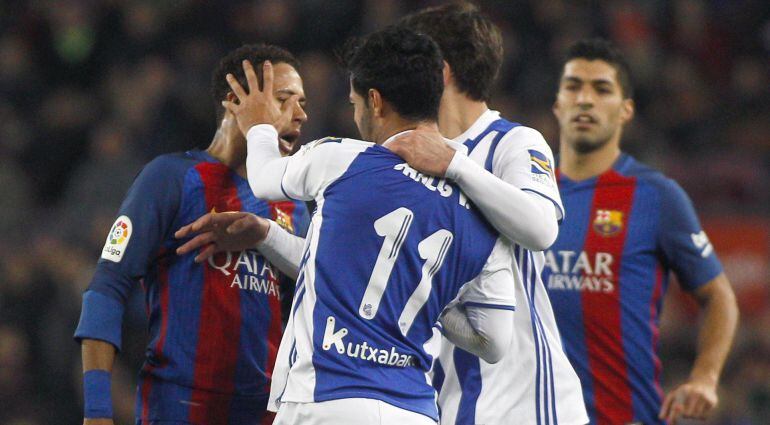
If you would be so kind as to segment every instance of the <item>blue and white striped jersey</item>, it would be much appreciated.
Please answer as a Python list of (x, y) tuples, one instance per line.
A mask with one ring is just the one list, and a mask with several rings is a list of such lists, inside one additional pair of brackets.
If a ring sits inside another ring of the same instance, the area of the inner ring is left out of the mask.
[(497, 234), (453, 183), (418, 173), (384, 147), (359, 140), (327, 138), (311, 143), (289, 159), (281, 183), (285, 195), (296, 200), (316, 200), (317, 206), (308, 234), (291, 315), (279, 351), (271, 394), (271, 402), (316, 402), (344, 398), (372, 398), (437, 419), (436, 394), (427, 376), (438, 350), (434, 325), (444, 307), (456, 297), (464, 304), (513, 310), (515, 301), (513, 279), (510, 267), (511, 252), (508, 243), (498, 242)]
[[(514, 319), (513, 336), (510, 349), (499, 363), (490, 364), (455, 346), (445, 337), (442, 341), (440, 355), (433, 372), (433, 383), (438, 391), (442, 425), (508, 424), (514, 422), (518, 424), (584, 424), (588, 422), (579, 379), (564, 353), (549, 299), (541, 278), (544, 262), (544, 252), (530, 251), (514, 243), (511, 247), (513, 268), (518, 306)], [(553, 156), (543, 137), (535, 130), (500, 118), (498, 112), (486, 111), (465, 133), (453, 140), (468, 147), (470, 159), (483, 166), (490, 172), (518, 188), (541, 196), (553, 202), (557, 210), (557, 217), (563, 218), (564, 214), (554, 175)]]

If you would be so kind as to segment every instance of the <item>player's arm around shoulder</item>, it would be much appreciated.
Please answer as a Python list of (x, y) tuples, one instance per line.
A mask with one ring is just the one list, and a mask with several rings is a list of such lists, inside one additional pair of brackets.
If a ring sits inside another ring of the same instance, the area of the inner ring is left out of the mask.
[(488, 158), (484, 167), (468, 157), (460, 154), (455, 155), (447, 171), (447, 177), (454, 179), (479, 208), (484, 215), (499, 232), (510, 240), (530, 250), (539, 251), (546, 249), (555, 241), (558, 234), (559, 221), (563, 218), (563, 209), (556, 182), (553, 157), (550, 149), (540, 133), (528, 127), (519, 126), (512, 129), (499, 142), (494, 150), (490, 150), (491, 160), (491, 168)]
[(692, 203), (682, 188), (671, 180), (659, 180), (661, 212), (659, 242), (665, 258), (677, 275), (682, 286), (691, 293), (700, 304), (703, 315), (703, 321), (698, 333), (697, 355), (688, 380), (666, 395), (659, 416), (674, 425), (679, 418), (707, 419), (718, 404), (717, 389), (722, 368), (732, 345), (739, 314), (734, 292), (717, 258), (715, 250), (701, 226)]

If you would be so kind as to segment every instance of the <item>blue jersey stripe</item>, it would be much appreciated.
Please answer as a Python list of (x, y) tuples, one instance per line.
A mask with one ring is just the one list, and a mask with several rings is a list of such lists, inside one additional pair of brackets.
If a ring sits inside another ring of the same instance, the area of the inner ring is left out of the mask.
[(457, 415), (455, 425), (476, 425), (476, 405), (481, 392), (482, 385), (480, 367), (480, 361), (478, 357), (463, 350), (456, 347), (453, 355), (456, 368), (466, 372), (458, 375), (462, 392)]

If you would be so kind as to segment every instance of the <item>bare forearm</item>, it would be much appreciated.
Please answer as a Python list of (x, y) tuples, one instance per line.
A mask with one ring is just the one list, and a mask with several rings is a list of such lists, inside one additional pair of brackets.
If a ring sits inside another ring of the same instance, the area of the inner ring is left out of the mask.
[(729, 283), (724, 275), (720, 275), (708, 285), (716, 285), (711, 291), (711, 296), (705, 298), (699, 297), (704, 309), (704, 320), (698, 335), (697, 355), (691, 373), (691, 379), (697, 379), (716, 384), (732, 344), (739, 317), (738, 309), (734, 294), (730, 287)]
[(116, 351), (115, 347), (111, 344), (103, 341), (90, 339), (83, 339), (81, 346), (81, 352), (84, 372), (91, 370), (105, 370), (111, 373), (114, 362)]

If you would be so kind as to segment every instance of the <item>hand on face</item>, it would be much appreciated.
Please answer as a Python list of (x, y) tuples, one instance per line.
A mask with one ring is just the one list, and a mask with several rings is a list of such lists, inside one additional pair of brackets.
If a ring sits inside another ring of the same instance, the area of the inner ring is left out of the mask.
[(263, 65), (263, 87), (260, 91), (257, 76), (252, 65), (248, 60), (243, 60), (243, 67), (247, 82), (248, 94), (232, 74), (227, 75), (227, 81), (238, 101), (237, 103), (226, 100), (222, 102), (223, 106), (235, 116), (240, 130), (245, 135), (252, 126), (260, 124), (272, 124), (280, 134), (287, 134), (293, 132), (292, 123), (294, 112), (299, 96), (295, 94), (289, 98), (283, 112), (273, 94), (273, 65), (267, 60)]

